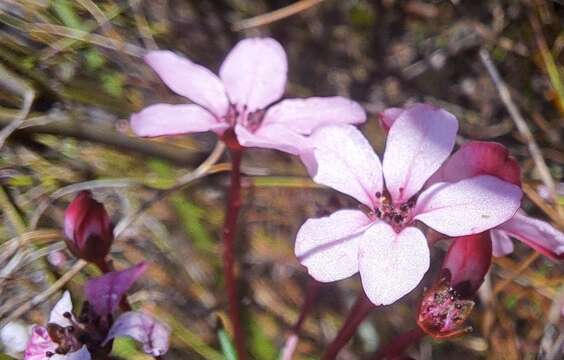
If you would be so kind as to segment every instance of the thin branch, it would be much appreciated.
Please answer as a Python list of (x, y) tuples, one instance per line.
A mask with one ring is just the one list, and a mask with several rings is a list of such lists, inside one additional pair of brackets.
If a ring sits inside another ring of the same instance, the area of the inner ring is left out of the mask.
[(487, 70), (498, 92), (500, 97), (517, 128), (519, 132), (526, 140), (529, 151), (536, 166), (543, 182), (547, 187), (556, 202), (556, 192), (555, 183), (546, 164), (540, 149), (533, 136), (525, 120), (522, 116), (519, 110), (512, 99), (508, 88), (499, 73), (495, 65), (491, 59), (489, 52), (483, 47), (479, 52), (480, 58)]
[[(90, 141), (115, 147), (122, 150), (131, 151), (143, 155), (159, 158), (170, 161), (178, 165), (189, 165), (194, 163), (197, 154), (179, 147), (166, 144), (123, 135), (110, 128), (101, 126), (96, 124), (91, 124), (85, 121), (75, 121), (66, 120), (62, 121), (54, 121), (46, 124), (25, 126), (18, 129), (14, 132), (14, 135), (47, 134), (76, 138), (82, 140)], [(0, 126), (7, 126), (11, 121), (8, 117), (0, 116)]]
[(52, 284), (49, 288), (28, 300), (16, 309), (0, 323), (0, 328), (4, 327), (7, 323), (20, 317), (38, 305), (49, 299), (53, 295), (57, 292), (69, 281), (83, 269), (88, 263), (83, 260), (78, 260), (70, 269)]
[(301, 12), (321, 3), (324, 0), (301, 0), (292, 4), (274, 11), (267, 13), (258, 16), (243, 20), (233, 25), (233, 31), (240, 31), (269, 24), (280, 20)]

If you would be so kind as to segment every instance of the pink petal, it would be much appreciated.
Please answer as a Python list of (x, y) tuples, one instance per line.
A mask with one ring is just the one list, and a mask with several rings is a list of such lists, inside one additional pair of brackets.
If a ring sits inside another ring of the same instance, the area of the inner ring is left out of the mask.
[(381, 165), (377, 156), (368, 141), (356, 127), (348, 125), (333, 125), (320, 128), (309, 137), (314, 150), (302, 154), (301, 158), (315, 182), (331, 187), (343, 193), (350, 195), (371, 208), (374, 206), (376, 192), (381, 192), (383, 187)]
[(505, 256), (513, 252), (514, 248), (513, 242), (510, 238), (505, 231), (501, 230), (498, 226), (498, 228), (490, 230), (490, 235), (492, 243), (492, 248), (493, 256), (498, 257)]
[(137, 113), (131, 115), (131, 128), (136, 135), (146, 137), (151, 137), (183, 134), (196, 132), (213, 131), (221, 135), (228, 126), (227, 123), (220, 122), (210, 113), (198, 105), (179, 105), (157, 104), (148, 107)]
[(287, 60), (285, 52), (281, 45), (275, 40), (271, 38), (250, 38), (241, 41), (233, 48), (224, 61), (220, 70), (220, 76), (225, 86), (229, 98), (232, 103), (238, 105), (238, 110), (242, 111), (245, 106), (248, 113), (264, 108), (281, 97), (284, 92), (287, 75)]
[(170, 328), (165, 324), (161, 322), (149, 315), (139, 312), (130, 311), (123, 314), (119, 317), (113, 325), (104, 341), (104, 344), (116, 337), (126, 336), (134, 339), (142, 344), (144, 352), (153, 356), (160, 356), (166, 353), (169, 347)]
[(285, 125), (295, 131), (302, 134), (307, 135), (311, 134), (315, 129), (321, 126), (335, 124), (358, 124), (366, 121), (366, 115), (363, 109), (358, 103), (342, 97), (313, 97), (304, 99), (287, 99), (273, 106), (265, 113), (264, 124), (280, 123)]
[(521, 212), (517, 212), (511, 219), (497, 228), (502, 231), (507, 235), (514, 237), (522, 241), (529, 246), (544, 255), (556, 260), (564, 260), (564, 234), (548, 223), (528, 216)]
[(472, 141), (461, 146), (459, 150), (453, 154), (433, 176), (428, 183), (441, 182), (455, 182), (467, 178), (480, 175), (491, 175), (516, 185), (520, 186), (520, 169), (519, 165), (515, 159), (511, 157), (507, 148), (499, 143), (478, 141)]
[(438, 183), (431, 186), (422, 193), (417, 201), (414, 211), (415, 217), (437, 231), (450, 236), (461, 236), (479, 233), (490, 229), (510, 219), (515, 213), (519, 207), (522, 193), (519, 187), (489, 175), (482, 175), (459, 181), (455, 183)]
[(218, 77), (205, 67), (198, 65), (183, 57), (176, 55), (170, 51), (151, 51), (145, 56), (145, 60), (153, 69), (171, 90), (178, 94), (186, 97), (210, 111), (218, 117), (224, 116), (227, 112), (228, 108), (228, 101), (223, 84)]
[(383, 170), (387, 188), (396, 204), (404, 202), (419, 191), (427, 180), (441, 165), (447, 158), (453, 148), (458, 127), (457, 119), (453, 115), (442, 109), (429, 105), (417, 104), (402, 112), (395, 121), (390, 129), (387, 140), (383, 163)]
[(359, 247), (359, 269), (363, 288), (369, 299), (376, 305), (389, 305), (407, 294), (417, 286), (428, 269), (430, 260), (429, 249), (425, 237), (419, 229), (412, 227), (405, 228), (398, 234), (387, 223), (379, 221), (372, 226), (361, 236)]
[(71, 297), (69, 292), (65, 291), (63, 295), (53, 308), (51, 311), (48, 323), (53, 323), (58, 325), (62, 327), (67, 327), (73, 325), (71, 321), (63, 314), (68, 313), (73, 314), (73, 306)]
[(393, 107), (395, 108), (389, 108), (380, 113), (380, 125), (384, 131), (388, 132), (391, 127), (400, 114), (406, 110), (402, 108), (397, 108)]
[(295, 245), (295, 254), (302, 265), (306, 266), (310, 275), (315, 279), (322, 282), (328, 282), (340, 280), (349, 277), (358, 272), (358, 242), (363, 232), (371, 222), (365, 214), (357, 210), (340, 210), (327, 217), (306, 220), (298, 232)]
[(117, 308), (122, 298), (137, 279), (145, 272), (149, 265), (147, 262), (142, 262), (134, 266), (124, 270), (111, 272), (96, 278), (87, 281), (84, 287), (84, 291), (87, 299), (97, 315), (104, 316), (112, 314)]
[(275, 124), (263, 125), (253, 133), (243, 126), (238, 124), (235, 127), (235, 132), (240, 145), (247, 147), (251, 147), (271, 149), (275, 149), (284, 152), (296, 155), (309, 148), (309, 143), (305, 137), (293, 131), (283, 124)]
[(492, 257), (492, 244), (488, 231), (483, 233), (467, 236), (459, 237), (452, 240), (447, 253), (442, 264), (442, 268), (450, 271), (450, 285), (464, 298), (469, 298), (474, 295), (483, 282), (486, 275), (490, 268)]
[(24, 354), (24, 360), (46, 360), (48, 359), (46, 355), (48, 351), (55, 353), (55, 349), (57, 348), (57, 344), (54, 343), (49, 336), (46, 328), (41, 326), (34, 326)]

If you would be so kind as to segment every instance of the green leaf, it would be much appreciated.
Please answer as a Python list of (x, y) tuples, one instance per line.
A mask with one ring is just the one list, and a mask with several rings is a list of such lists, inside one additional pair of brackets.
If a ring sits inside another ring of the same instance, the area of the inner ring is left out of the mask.
[(226, 360), (237, 360), (238, 358), (235, 348), (229, 336), (225, 330), (226, 329), (220, 328), (218, 331), (218, 336), (221, 348)]

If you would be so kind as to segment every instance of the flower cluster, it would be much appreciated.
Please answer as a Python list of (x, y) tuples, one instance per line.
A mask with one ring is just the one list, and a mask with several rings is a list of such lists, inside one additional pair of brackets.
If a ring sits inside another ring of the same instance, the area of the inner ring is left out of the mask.
[(105, 358), (111, 352), (113, 339), (122, 336), (130, 337), (141, 343), (144, 351), (154, 356), (159, 356), (165, 353), (168, 347), (170, 328), (150, 315), (141, 312), (129, 310), (127, 306), (121, 306), (128, 310), (117, 315), (120, 304), (124, 302), (124, 296), (133, 283), (143, 274), (147, 267), (148, 263), (141, 263), (133, 267), (122, 271), (108, 273), (100, 277), (89, 280), (85, 286), (86, 300), (83, 304), (79, 315), (75, 317), (70, 292), (66, 291), (52, 310), (46, 326), (34, 326), (31, 337), (24, 354), (24, 360), (60, 360), (64, 359), (75, 360), (88, 360), (94, 358)]
[[(236, 332), (240, 330), (233, 261), (233, 242), (240, 200), (240, 162), (242, 150), (249, 147), (274, 149), (299, 156), (313, 180), (357, 200), (358, 208), (339, 210), (328, 216), (308, 219), (296, 233), (295, 254), (313, 278), (320, 282), (333, 282), (358, 274), (367, 298), (360, 298), (358, 309), (365, 314), (376, 305), (390, 305), (410, 292), (420, 283), (430, 266), (430, 248), (437, 239), (448, 239), (450, 243), (439, 278), (431, 288), (424, 291), (418, 310), (417, 322), (420, 333), (443, 339), (467, 333), (466, 321), (474, 306), (472, 299), (490, 268), (492, 256), (506, 255), (513, 250), (512, 236), (555, 260), (564, 259), (564, 235), (548, 223), (528, 217), (520, 208), (522, 196), (519, 165), (504, 146), (493, 142), (470, 141), (453, 153), (459, 121), (446, 110), (427, 104), (415, 104), (406, 108), (390, 108), (381, 113), (380, 124), (387, 134), (386, 147), (381, 161), (357, 126), (366, 121), (365, 112), (358, 103), (342, 97), (317, 97), (281, 100), (286, 85), (288, 64), (284, 49), (276, 40), (269, 38), (252, 38), (240, 41), (225, 58), (217, 76), (208, 69), (169, 51), (151, 51), (143, 59), (172, 91), (193, 102), (182, 104), (154, 104), (131, 116), (131, 128), (138, 136), (151, 137), (211, 131), (217, 134), (232, 152), (232, 176), (224, 236), (224, 258), (230, 315), (235, 331), (235, 341), (239, 358), (245, 359), (244, 337)], [(88, 281), (84, 288), (86, 300), (78, 317), (74, 315), (70, 295), (67, 291), (53, 310), (46, 327), (36, 326), (25, 353), (25, 359), (88, 359), (109, 354), (114, 337), (129, 336), (142, 343), (145, 352), (157, 357), (168, 350), (169, 327), (149, 315), (131, 310), (124, 294), (147, 268), (145, 262), (121, 272), (112, 271), (108, 258), (114, 238), (111, 222), (103, 205), (95, 200), (90, 192), (81, 192), (67, 209), (65, 216), (66, 244), (72, 254), (97, 266), (105, 275)], [(353, 315), (347, 329), (336, 338), (345, 343), (351, 326), (363, 318)], [(337, 353), (340, 345), (334, 343), (332, 355)]]

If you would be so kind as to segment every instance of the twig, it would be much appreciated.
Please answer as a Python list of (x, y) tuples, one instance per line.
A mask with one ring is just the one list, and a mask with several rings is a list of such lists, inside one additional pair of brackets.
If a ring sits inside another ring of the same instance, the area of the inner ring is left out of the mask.
[[(41, 125), (31, 125), (19, 128), (13, 134), (47, 134), (72, 137), (82, 140), (90, 141), (115, 147), (122, 150), (126, 150), (138, 153), (143, 155), (150, 156), (167, 160), (179, 165), (188, 165), (193, 164), (197, 154), (179, 147), (166, 144), (123, 135), (112, 130), (112, 129), (95, 124), (91, 124), (85, 121), (54, 121), (50, 123)], [(0, 116), (0, 126), (5, 126), (9, 124), (10, 120), (4, 116)]]
[(152, 50), (157, 50), (158, 47), (151, 33), (150, 27), (145, 16), (144, 15), (140, 5), (141, 5), (141, 0), (129, 0), (130, 7), (133, 9), (134, 18), (136, 26), (145, 47), (146, 48)]
[(118, 223), (114, 230), (116, 238), (129, 226), (145, 211), (151, 207), (154, 203), (164, 198), (172, 193), (181, 189), (196, 180), (206, 175), (222, 171), (229, 170), (219, 164), (215, 165), (225, 150), (225, 146), (222, 142), (218, 142), (213, 150), (210, 154), (196, 169), (181, 177), (173, 187), (159, 192), (152, 198), (147, 201), (135, 212), (131, 214)]
[(70, 269), (52, 284), (49, 288), (28, 300), (16, 309), (5, 319), (0, 324), (0, 329), (9, 322), (21, 316), (45, 301), (59, 290), (88, 264), (86, 261), (78, 260)]
[(515, 124), (519, 132), (526, 140), (529, 151), (538, 170), (542, 180), (549, 190), (556, 203), (556, 192), (555, 183), (545, 162), (539, 147), (525, 120), (516, 106), (511, 97), (509, 90), (500, 75), (495, 65), (492, 61), (488, 51), (483, 47), (479, 52), (480, 58), (487, 70), (499, 94), (501, 99)]
[(44, 33), (53, 34), (89, 43), (124, 53), (136, 57), (141, 57), (146, 53), (145, 49), (135, 45), (89, 32), (58, 25), (33, 23), (26, 26), (27, 30), (31, 32)]
[(21, 126), (29, 114), (35, 95), (33, 88), (14, 74), (1, 64), (0, 65), (0, 84), (21, 96), (23, 100), (21, 109), (10, 123), (0, 131), (0, 149), (4, 145), (5, 141), (17, 128)]
[(310, 8), (322, 2), (324, 0), (301, 0), (292, 4), (274, 11), (240, 21), (232, 26), (233, 31), (239, 31), (261, 26), (263, 26), (288, 17)]
[(530, 256), (526, 258), (518, 268), (509, 276), (503, 281), (499, 283), (495, 286), (493, 291), (495, 296), (500, 292), (524, 271), (540, 256), (540, 252), (533, 252)]

